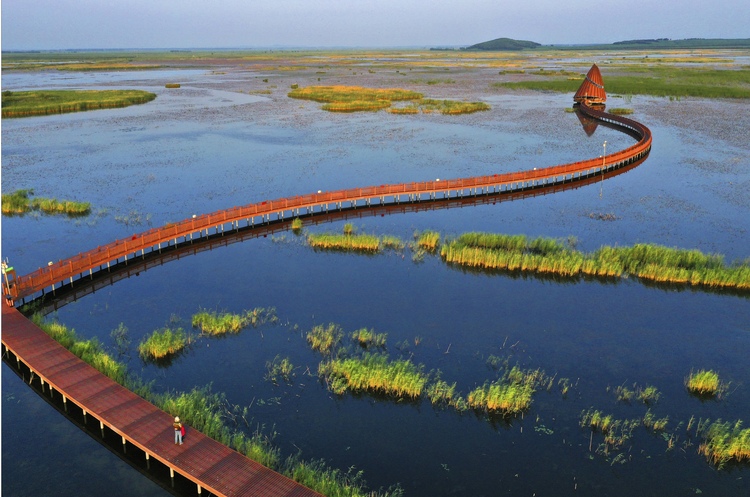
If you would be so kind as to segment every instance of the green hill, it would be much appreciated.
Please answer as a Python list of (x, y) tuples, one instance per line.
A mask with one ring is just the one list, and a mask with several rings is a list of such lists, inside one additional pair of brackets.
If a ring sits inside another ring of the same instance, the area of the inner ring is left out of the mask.
[(473, 50), (496, 51), (506, 50), (515, 51), (540, 47), (542, 44), (530, 41), (516, 40), (508, 38), (499, 38), (489, 41), (480, 43), (467, 47), (466, 50)]

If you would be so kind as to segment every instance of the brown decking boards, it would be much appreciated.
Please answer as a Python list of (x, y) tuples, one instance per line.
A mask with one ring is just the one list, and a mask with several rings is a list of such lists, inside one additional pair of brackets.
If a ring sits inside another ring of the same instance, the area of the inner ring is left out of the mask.
[(57, 343), (15, 308), (2, 305), (2, 344), (57, 393), (62, 395), (132, 444), (202, 488), (220, 496), (245, 496), (296, 497), (319, 496), (319, 494), (213, 440), (196, 430), (189, 427), (183, 446), (175, 445), (172, 425), (173, 417), (97, 371)]

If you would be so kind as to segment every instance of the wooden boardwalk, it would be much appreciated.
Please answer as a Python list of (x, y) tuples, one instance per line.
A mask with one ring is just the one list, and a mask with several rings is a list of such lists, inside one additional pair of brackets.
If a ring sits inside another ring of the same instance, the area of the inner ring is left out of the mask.
[(219, 443), (191, 428), (182, 446), (174, 444), (173, 415), (165, 412), (102, 374), (64, 348), (13, 307), (2, 305), (2, 342), (4, 354), (12, 353), (17, 361), (25, 363), (35, 376), (39, 377), (46, 392), (52, 396), (61, 396), (65, 401), (78, 405), (86, 416), (91, 416), (99, 421), (102, 430), (108, 429), (122, 437), (123, 445), (130, 444), (145, 452), (147, 459), (153, 458), (195, 484), (197, 495), (207, 491), (220, 496), (319, 497), (317, 493)]
[(638, 139), (637, 143), (623, 150), (602, 157), (561, 165), (518, 172), (449, 180), (441, 180), (376, 186), (317, 193), (249, 204), (191, 218), (137, 234), (50, 264), (24, 276), (16, 277), (14, 272), (9, 273), (9, 285), (3, 284), (4, 295), (14, 302), (35, 296), (46, 291), (54, 291), (59, 285), (92, 276), (94, 272), (109, 270), (112, 265), (187, 241), (237, 231), (241, 226), (250, 227), (300, 216), (352, 208), (390, 205), (425, 200), (452, 199), (487, 193), (512, 193), (587, 180), (628, 166), (646, 157), (650, 153), (652, 139), (650, 129), (636, 121), (604, 112), (581, 103), (579, 110), (591, 118), (607, 123)]

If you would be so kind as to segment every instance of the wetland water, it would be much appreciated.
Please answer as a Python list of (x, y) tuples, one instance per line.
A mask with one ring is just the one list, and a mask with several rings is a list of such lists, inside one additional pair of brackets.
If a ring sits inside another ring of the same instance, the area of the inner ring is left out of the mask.
[[(415, 263), (409, 250), (372, 256), (314, 251), (290, 232), (215, 249), (150, 269), (62, 308), (53, 316), (85, 337), (97, 337), (114, 351), (110, 332), (124, 322), (132, 343), (123, 360), (160, 390), (209, 385), (235, 405), (248, 406), (253, 423), (264, 425), (284, 453), (325, 460), (336, 468), (363, 470), (371, 489), (399, 483), (409, 495), (717, 495), (744, 495), (750, 492), (750, 468), (745, 465), (717, 471), (697, 451), (698, 441), (684, 429), (690, 417), (750, 421), (750, 303), (747, 297), (645, 286), (636, 281), (574, 282), (471, 272), (449, 267), (433, 255)], [(630, 146), (632, 138), (601, 126), (589, 138), (574, 114), (564, 113), (571, 95), (507, 92), (476, 85), (470, 97), (488, 101), (493, 110), (466, 116), (325, 113), (316, 103), (286, 98), (290, 81), (279, 77), (270, 95), (237, 93), (265, 87), (253, 73), (190, 72), (185, 74), (136, 72), (131, 79), (104, 74), (75, 82), (79, 86), (151, 89), (159, 97), (149, 104), (122, 109), (2, 121), (2, 191), (33, 187), (36, 195), (92, 202), (94, 213), (87, 218), (3, 217), (3, 254), (21, 275), (47, 263), (159, 225), (227, 207), (321, 190), (522, 170), (600, 156), (604, 139), (610, 152)], [(353, 222), (359, 232), (396, 235), (410, 241), (415, 231), (431, 229), (446, 235), (483, 231), (577, 239), (579, 249), (648, 242), (726, 254), (727, 260), (750, 257), (750, 150), (742, 133), (750, 123), (748, 103), (635, 97), (628, 104), (655, 135), (652, 154), (641, 166), (605, 182), (542, 197), (455, 209), (365, 218)], [(464, 394), (499, 374), (486, 363), (490, 355), (570, 381), (574, 385), (564, 397), (557, 388), (536, 392), (531, 409), (521, 418), (506, 421), (431, 407), (430, 402), (396, 402), (366, 395), (335, 397), (315, 375), (321, 357), (309, 349), (304, 336), (315, 324), (339, 323), (347, 333), (366, 326), (388, 335), (387, 352), (438, 371)], [(3, 366), (3, 492), (9, 495), (94, 495), (117, 489), (125, 495), (164, 495), (163, 491), (72, 426)], [(135, 348), (143, 336), (174, 321), (189, 329), (190, 316), (201, 309), (239, 311), (274, 306), (280, 322), (219, 339), (202, 338), (165, 368), (142, 363)], [(601, 436), (580, 427), (580, 412), (593, 407), (622, 419), (642, 418), (648, 406), (618, 403), (609, 388), (655, 385), (663, 395), (650, 409), (658, 417), (670, 416), (666, 432), (655, 434), (640, 426), (621, 449), (606, 455), (595, 453)], [(703, 402), (687, 394), (682, 382), (692, 369), (716, 369), (732, 386), (724, 400)], [(62, 87), (71, 83), (43, 72), (33, 77), (3, 74), (3, 88)], [(266, 361), (288, 356), (296, 368), (293, 382), (276, 386), (265, 380)], [(341, 231), (344, 221), (308, 227), (310, 231)], [(190, 81), (175, 91), (162, 87), (177, 80)], [(589, 215), (612, 213), (617, 220), (603, 221)], [(459, 83), (452, 91), (465, 99)]]

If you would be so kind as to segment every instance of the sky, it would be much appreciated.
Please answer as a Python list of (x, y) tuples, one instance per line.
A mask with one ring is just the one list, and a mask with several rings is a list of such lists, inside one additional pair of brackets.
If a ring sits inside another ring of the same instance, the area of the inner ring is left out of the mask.
[(746, 0), (413, 0), (14, 0), (0, 0), (2, 50), (28, 50), (94, 48), (246, 48), (259, 47), (415, 47), (465, 46), (502, 37), (533, 41), (544, 44), (574, 44), (603, 43), (642, 38), (750, 38), (750, 6)]

